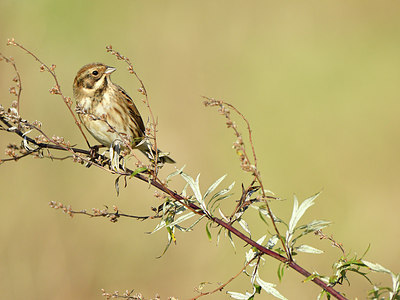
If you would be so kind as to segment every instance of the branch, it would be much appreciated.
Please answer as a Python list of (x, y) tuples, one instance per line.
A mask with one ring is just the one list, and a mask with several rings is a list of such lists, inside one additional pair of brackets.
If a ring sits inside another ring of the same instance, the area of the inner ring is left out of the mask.
[[(151, 185), (167, 194), (176, 201), (177, 201), (198, 215), (203, 216), (204, 214), (207, 218), (235, 235), (244, 242), (255, 248), (262, 253), (284, 263), (288, 266), (307, 278), (313, 275), (293, 261), (259, 244), (238, 230), (230, 224), (220, 219), (204, 213), (202, 209), (193, 203), (187, 203), (185, 198), (158, 181), (151, 177), (146, 176), (142, 173), (136, 173), (132, 170), (125, 168), (125, 173), (121, 174), (136, 178)], [(25, 140), (26, 139), (30, 142), (42, 148), (51, 149), (62, 151), (71, 151), (88, 155), (90, 155), (92, 151), (71, 147), (69, 149), (63, 146), (44, 143), (38, 143), (34, 140), (26, 136), (18, 129), (11, 130)], [(339, 300), (346, 300), (346, 298), (333, 288), (318, 278), (314, 277), (311, 281), (312, 281), (326, 291)], [(3, 116), (0, 116), (0, 120), (10, 129), (13, 126), (5, 120)], [(100, 154), (96, 154), (97, 158), (105, 159), (107, 158)]]

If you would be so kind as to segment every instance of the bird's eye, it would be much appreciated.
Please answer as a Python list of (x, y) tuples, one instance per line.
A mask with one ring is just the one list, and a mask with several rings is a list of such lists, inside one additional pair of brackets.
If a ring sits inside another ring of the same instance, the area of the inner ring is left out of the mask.
[(91, 73), (95, 76), (97, 76), (99, 74), (97, 70), (96, 70)]

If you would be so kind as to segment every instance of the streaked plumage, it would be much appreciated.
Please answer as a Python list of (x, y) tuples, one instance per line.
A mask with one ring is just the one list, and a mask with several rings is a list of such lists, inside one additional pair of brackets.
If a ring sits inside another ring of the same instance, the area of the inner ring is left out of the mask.
[[(105, 65), (101, 63), (93, 63), (84, 66), (79, 70), (75, 78), (73, 86), (74, 96), (78, 106), (82, 109), (84, 113), (79, 113), (79, 118), (86, 128), (94, 138), (104, 146), (109, 147), (117, 140), (128, 139), (133, 147), (136, 147), (150, 157), (148, 147), (149, 143), (146, 139), (143, 143), (139, 143), (145, 138), (145, 127), (142, 118), (133, 101), (125, 91), (125, 90), (111, 81), (110, 76), (116, 69)], [(159, 162), (175, 163), (172, 159), (167, 156), (160, 156)]]

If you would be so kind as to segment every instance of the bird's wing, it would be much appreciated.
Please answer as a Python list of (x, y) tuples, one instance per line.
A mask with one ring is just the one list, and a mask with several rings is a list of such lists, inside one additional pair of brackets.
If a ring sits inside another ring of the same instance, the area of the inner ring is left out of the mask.
[(126, 92), (122, 87), (118, 86), (119, 91), (121, 92), (124, 97), (124, 100), (127, 102), (130, 114), (133, 120), (138, 126), (140, 130), (141, 130), (144, 135), (145, 131), (145, 127), (141, 116), (132, 99)]

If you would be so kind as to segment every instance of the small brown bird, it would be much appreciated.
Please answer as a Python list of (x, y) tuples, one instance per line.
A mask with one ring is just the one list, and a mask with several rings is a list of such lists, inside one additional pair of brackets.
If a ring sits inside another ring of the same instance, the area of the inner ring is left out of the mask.
[[(105, 65), (101, 63), (92, 63), (84, 66), (79, 70), (74, 80), (73, 87), (73, 91), (78, 107), (77, 111), (81, 121), (93, 137), (104, 146), (110, 147), (117, 142), (129, 142), (131, 146), (137, 148), (151, 159), (155, 156), (151, 151), (152, 147), (145, 135), (145, 127), (142, 118), (133, 101), (125, 91), (125, 90), (111, 81), (110, 76), (116, 69)], [(175, 163), (175, 161), (163, 153), (158, 150), (158, 163)]]

